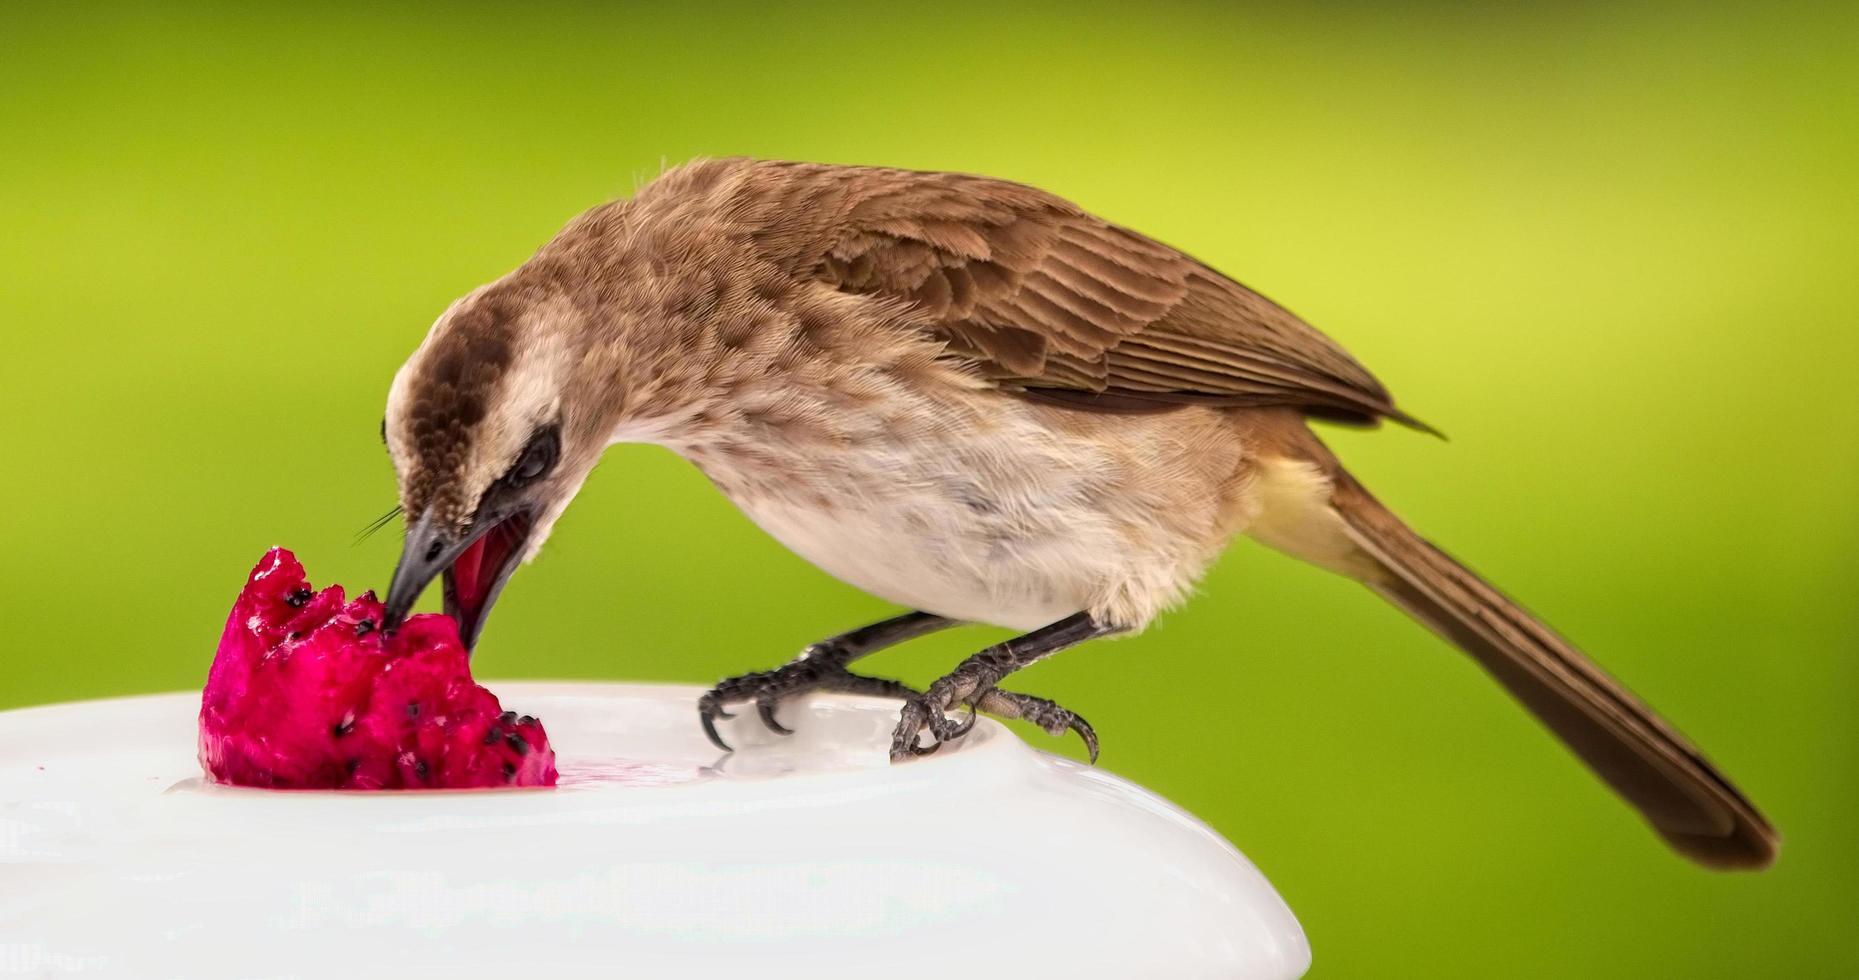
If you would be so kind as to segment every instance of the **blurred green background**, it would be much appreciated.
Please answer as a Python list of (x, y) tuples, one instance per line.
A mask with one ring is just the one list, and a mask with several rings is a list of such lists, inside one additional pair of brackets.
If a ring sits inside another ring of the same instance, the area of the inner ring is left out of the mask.
[[(1032, 669), (1019, 685), (1084, 711), (1106, 737), (1105, 764), (1205, 816), (1270, 874), (1309, 930), (1318, 976), (1850, 976), (1859, 974), (1859, 660), (1859, 395), (1859, 7), (1562, 5), (1479, 12), (1448, 5), (811, 7), (346, 7), (8, 6), (0, 14), (0, 436), (0, 707), (199, 686), (226, 608), (250, 564), (273, 542), (296, 548), (317, 580), (383, 586), (398, 535), (352, 540), (394, 497), (377, 429), (390, 375), (450, 299), (518, 264), (570, 216), (694, 155), (740, 154), (985, 172), (1037, 184), (1186, 249), (1277, 298), (1347, 345), (1450, 443), (1402, 431), (1330, 431), (1332, 444), (1382, 497), (1577, 639), (1708, 748), (1785, 832), (1782, 862), (1763, 876), (1712, 876), (1679, 861), (1464, 659), (1358, 587), (1242, 542), (1214, 568), (1199, 599), (1138, 639), (1091, 645)], [(888, 613), (761, 535), (690, 467), (659, 449), (618, 447), (501, 604), (478, 657), (485, 674), (701, 682), (780, 661), (806, 642)], [(926, 640), (875, 661), (875, 670), (924, 683), (1000, 632), (976, 629)]]

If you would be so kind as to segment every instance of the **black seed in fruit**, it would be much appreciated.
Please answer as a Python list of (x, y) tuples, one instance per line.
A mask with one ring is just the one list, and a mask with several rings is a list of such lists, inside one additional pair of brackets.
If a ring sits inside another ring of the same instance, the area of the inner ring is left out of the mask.
[(355, 721), (353, 713), (347, 713), (337, 724), (332, 727), (332, 735), (338, 738), (342, 737), (350, 733), (354, 728)]
[(499, 732), (494, 728), (487, 728), (483, 741), (484, 746), (494, 745), (499, 739)]
[(518, 719), (517, 724), (520, 726), (528, 726), (536, 724), (537, 719), (532, 716), (524, 715)]
[(358, 621), (355, 627), (355, 634), (358, 638), (366, 636), (375, 629), (376, 623), (371, 619), (363, 619)]
[(303, 608), (314, 596), (314, 592), (307, 588), (299, 588), (289, 593), (285, 598), (286, 603), (293, 608)]
[(503, 774), (506, 780), (512, 779), (516, 772), (516, 766), (510, 762), (505, 762), (502, 767)]
[(425, 759), (418, 759), (415, 765), (415, 773), (418, 778), (423, 781), (427, 779), (429, 774), (429, 766)]
[(518, 715), (513, 711), (505, 711), (499, 717), (499, 721), (506, 725), (515, 723)]
[(406, 714), (409, 719), (417, 719), (421, 711), (418, 701), (408, 701), (406, 708)]
[(526, 755), (530, 747), (528, 742), (520, 734), (512, 733), (505, 737), (506, 742), (512, 750), (516, 751), (519, 756)]

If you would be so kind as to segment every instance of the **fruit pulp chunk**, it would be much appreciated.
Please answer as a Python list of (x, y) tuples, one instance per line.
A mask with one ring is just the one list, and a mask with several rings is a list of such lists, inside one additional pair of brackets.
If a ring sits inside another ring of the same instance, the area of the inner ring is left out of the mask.
[(539, 720), (504, 710), (495, 695), (473, 681), (454, 619), (440, 614), (413, 615), (389, 638), (379, 631), (383, 607), (370, 591), (348, 601), (341, 586), (312, 590), (298, 561), (289, 551), (274, 547), (253, 569), (228, 618), (204, 691), (199, 726), (199, 759), (209, 778), (224, 783), (275, 788), (408, 789), (554, 785), (557, 778), (553, 749)]

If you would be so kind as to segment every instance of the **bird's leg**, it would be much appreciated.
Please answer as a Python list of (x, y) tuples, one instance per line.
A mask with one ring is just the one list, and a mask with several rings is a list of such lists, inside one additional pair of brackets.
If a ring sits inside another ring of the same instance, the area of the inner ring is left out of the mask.
[[(996, 686), (1007, 675), (1073, 645), (1120, 630), (1081, 612), (1039, 629), (988, 648), (966, 659), (951, 673), (933, 683), (923, 695), (906, 700), (889, 755), (894, 762), (935, 751), (940, 744), (963, 736), (973, 724), (973, 717), (957, 722), (945, 715), (959, 705), (1032, 722), (1056, 735), (1068, 730), (1078, 731), (1096, 761), (1097, 741), (1094, 731), (1080, 717), (1048, 700), (998, 690)], [(927, 747), (921, 746), (921, 736), (926, 730), (938, 740)]]
[(791, 734), (775, 717), (775, 709), (783, 699), (811, 691), (826, 691), (908, 699), (922, 694), (900, 682), (852, 674), (848, 664), (878, 650), (958, 624), (955, 620), (921, 612), (911, 612), (812, 644), (786, 665), (771, 671), (751, 673), (726, 679), (700, 697), (698, 707), (703, 730), (712, 742), (727, 752), (731, 749), (716, 732), (715, 719), (734, 717), (724, 709), (727, 704), (753, 701), (763, 722), (776, 733)]

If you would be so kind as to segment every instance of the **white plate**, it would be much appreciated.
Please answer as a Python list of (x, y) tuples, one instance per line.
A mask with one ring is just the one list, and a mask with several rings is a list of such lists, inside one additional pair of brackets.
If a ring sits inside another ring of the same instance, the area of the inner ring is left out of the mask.
[(1309, 947), (1294, 917), (1263, 876), (1221, 836), (1174, 805), (1118, 777), (1034, 750), (985, 718), (963, 743), (911, 764), (891, 767), (885, 755), (897, 703), (832, 695), (782, 708), (791, 738), (765, 732), (750, 708), (722, 730), (740, 752), (722, 755), (700, 735), (693, 706), (698, 689), (660, 685), (492, 683), (506, 706), (541, 717), (557, 750), (562, 786), (551, 790), (349, 793), (248, 790), (202, 784), (194, 754), (198, 695), (181, 694), (48, 706), (0, 714), (0, 973), (213, 976), (564, 975), (818, 977), (1299, 977), (1309, 965)]

